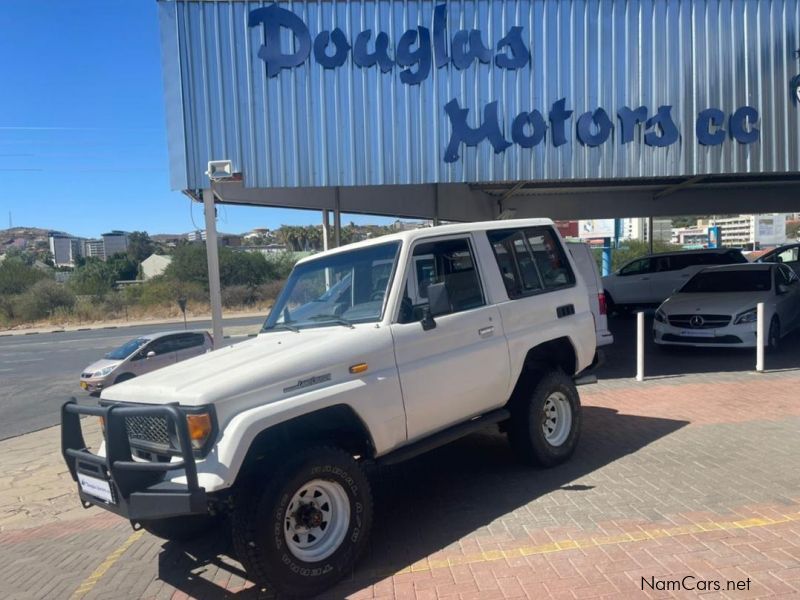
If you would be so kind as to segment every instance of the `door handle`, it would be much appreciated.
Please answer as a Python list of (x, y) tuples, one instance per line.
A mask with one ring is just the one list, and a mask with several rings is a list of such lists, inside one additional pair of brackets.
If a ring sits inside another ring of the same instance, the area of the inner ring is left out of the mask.
[(648, 277), (642, 277), (641, 281), (648, 281), (651, 279)]
[(488, 337), (492, 335), (494, 330), (494, 326), (488, 326), (482, 328), (478, 330), (478, 333), (480, 337)]

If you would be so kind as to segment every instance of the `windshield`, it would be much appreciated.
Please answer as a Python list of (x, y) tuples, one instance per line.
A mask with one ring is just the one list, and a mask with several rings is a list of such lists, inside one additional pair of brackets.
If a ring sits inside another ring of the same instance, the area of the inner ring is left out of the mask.
[(763, 292), (771, 289), (771, 280), (770, 271), (766, 269), (758, 270), (739, 270), (709, 271), (698, 273), (681, 289), (679, 293), (721, 293), (744, 292)]
[(105, 358), (118, 360), (125, 359), (149, 341), (147, 338), (137, 338), (128, 342), (105, 355)]
[(262, 331), (285, 328), (294, 329), (336, 324), (349, 326), (353, 323), (374, 322), (381, 318), (384, 302), (400, 246), (399, 241), (340, 253), (301, 263), (295, 267), (263, 326)]

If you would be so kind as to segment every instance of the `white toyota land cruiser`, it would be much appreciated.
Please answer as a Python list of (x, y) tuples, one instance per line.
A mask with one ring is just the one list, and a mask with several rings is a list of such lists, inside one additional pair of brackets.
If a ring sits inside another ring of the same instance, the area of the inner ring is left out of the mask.
[[(62, 450), (84, 505), (103, 507), (166, 539), (189, 539), (225, 519), (231, 525), (236, 552), (251, 579), (285, 594), (308, 596), (322, 591), (350, 571), (367, 543), (373, 510), (370, 486), (363, 467), (398, 462), (492, 424), (499, 424), (523, 462), (549, 467), (568, 459), (576, 447), (582, 418), (576, 384), (595, 379), (586, 373), (596, 355), (595, 329), (586, 289), (551, 220), (533, 219), (443, 226), (404, 232), (331, 250), (298, 262), (257, 337), (104, 389), (98, 406), (78, 405), (73, 399), (62, 408)], [(81, 429), (80, 415), (101, 416), (105, 441), (94, 453), (86, 448)]]

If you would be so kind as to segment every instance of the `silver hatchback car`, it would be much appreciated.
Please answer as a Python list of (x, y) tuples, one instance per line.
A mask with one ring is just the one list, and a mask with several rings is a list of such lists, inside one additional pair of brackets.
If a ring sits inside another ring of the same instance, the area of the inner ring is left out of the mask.
[(96, 397), (106, 387), (187, 359), (207, 352), (213, 349), (213, 339), (207, 331), (173, 331), (151, 334), (133, 339), (105, 355), (105, 357), (86, 367), (80, 375), (80, 387)]

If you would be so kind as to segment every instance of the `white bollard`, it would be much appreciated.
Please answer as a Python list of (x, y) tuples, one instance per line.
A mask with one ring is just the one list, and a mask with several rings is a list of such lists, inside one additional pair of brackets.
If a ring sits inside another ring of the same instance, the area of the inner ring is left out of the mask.
[(756, 339), (757, 343), (756, 352), (756, 372), (764, 372), (764, 366), (765, 335), (764, 324), (764, 303), (760, 301), (757, 305), (757, 324)]
[(637, 365), (636, 380), (640, 382), (644, 381), (644, 357), (645, 335), (645, 316), (643, 312), (637, 312)]

